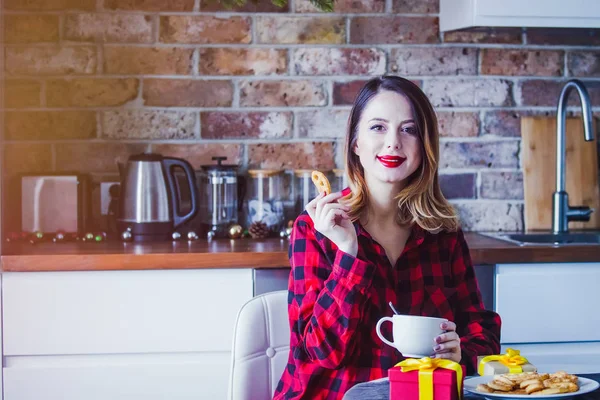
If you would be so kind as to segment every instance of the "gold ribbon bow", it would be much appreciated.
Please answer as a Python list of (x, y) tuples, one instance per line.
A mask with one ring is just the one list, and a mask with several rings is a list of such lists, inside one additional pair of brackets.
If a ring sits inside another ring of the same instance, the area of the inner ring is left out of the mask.
[(500, 355), (492, 355), (484, 357), (481, 361), (479, 365), (478, 370), (479, 375), (483, 376), (485, 363), (492, 361), (498, 361), (504, 365), (509, 369), (509, 373), (519, 373), (523, 372), (522, 365), (529, 362), (526, 358), (520, 355), (520, 351), (508, 348), (506, 354)]
[(419, 371), (418, 375), (419, 381), (419, 400), (433, 400), (433, 373), (435, 369), (440, 368), (449, 369), (455, 371), (457, 380), (458, 399), (462, 398), (462, 367), (457, 363), (451, 360), (445, 359), (433, 359), (428, 357), (424, 357), (420, 359), (406, 359), (395, 365), (401, 367), (401, 372), (407, 372), (415, 370)]

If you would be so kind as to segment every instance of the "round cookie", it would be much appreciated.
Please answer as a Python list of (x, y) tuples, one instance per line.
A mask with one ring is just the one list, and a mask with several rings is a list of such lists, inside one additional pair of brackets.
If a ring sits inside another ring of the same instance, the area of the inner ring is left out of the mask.
[(311, 176), (311, 178), (317, 189), (319, 193), (325, 192), (326, 195), (331, 193), (332, 189), (330, 183), (327, 178), (322, 172), (318, 171), (312, 171)]

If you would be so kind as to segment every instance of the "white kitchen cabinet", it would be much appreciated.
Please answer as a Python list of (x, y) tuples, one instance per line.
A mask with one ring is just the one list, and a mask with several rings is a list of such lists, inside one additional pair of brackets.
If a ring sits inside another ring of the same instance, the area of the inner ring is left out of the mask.
[(226, 399), (231, 347), (236, 315), (241, 306), (252, 297), (252, 269), (205, 269), (198, 270), (3, 273), (4, 391), (6, 400), (45, 399), (77, 400), (86, 399)]
[(544, 264), (509, 264), (496, 266), (495, 283), (495, 310), (501, 316), (502, 322), (501, 342), (504, 348), (509, 347), (518, 349), (539, 368), (551, 369), (561, 364), (574, 373), (600, 373), (600, 366), (597, 361), (600, 354), (600, 291), (598, 285), (600, 281), (600, 263), (546, 263)]
[(439, 21), (441, 31), (447, 31), (475, 27), (533, 27), (578, 28), (600, 28), (600, 1), (596, 0), (507, 0), (440, 0), (440, 10)]

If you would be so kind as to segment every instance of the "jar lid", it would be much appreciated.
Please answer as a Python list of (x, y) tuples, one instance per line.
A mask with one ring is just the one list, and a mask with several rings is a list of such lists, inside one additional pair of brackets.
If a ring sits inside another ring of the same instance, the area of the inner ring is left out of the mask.
[(283, 172), (282, 170), (268, 169), (255, 169), (251, 170), (248, 170), (248, 174), (253, 178), (258, 177), (269, 177), (277, 175)]
[(295, 169), (294, 172), (295, 176), (300, 177), (302, 177), (308, 175), (310, 176), (314, 170), (315, 169)]
[(237, 165), (229, 164), (231, 165), (223, 164), (222, 163), (223, 161), (227, 159), (227, 157), (217, 156), (213, 156), (212, 159), (213, 160), (217, 161), (217, 164), (201, 165), (201, 168), (206, 171), (219, 171), (234, 170), (238, 168), (240, 167)]

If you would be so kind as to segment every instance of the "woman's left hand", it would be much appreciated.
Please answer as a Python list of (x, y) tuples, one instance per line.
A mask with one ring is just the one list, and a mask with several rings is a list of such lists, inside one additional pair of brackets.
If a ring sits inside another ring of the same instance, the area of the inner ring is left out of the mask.
[(447, 331), (433, 339), (435, 342), (434, 349), (434, 358), (440, 358), (449, 359), (458, 363), (461, 359), (461, 355), (460, 338), (456, 332), (456, 323), (449, 321), (441, 323), (441, 328)]

